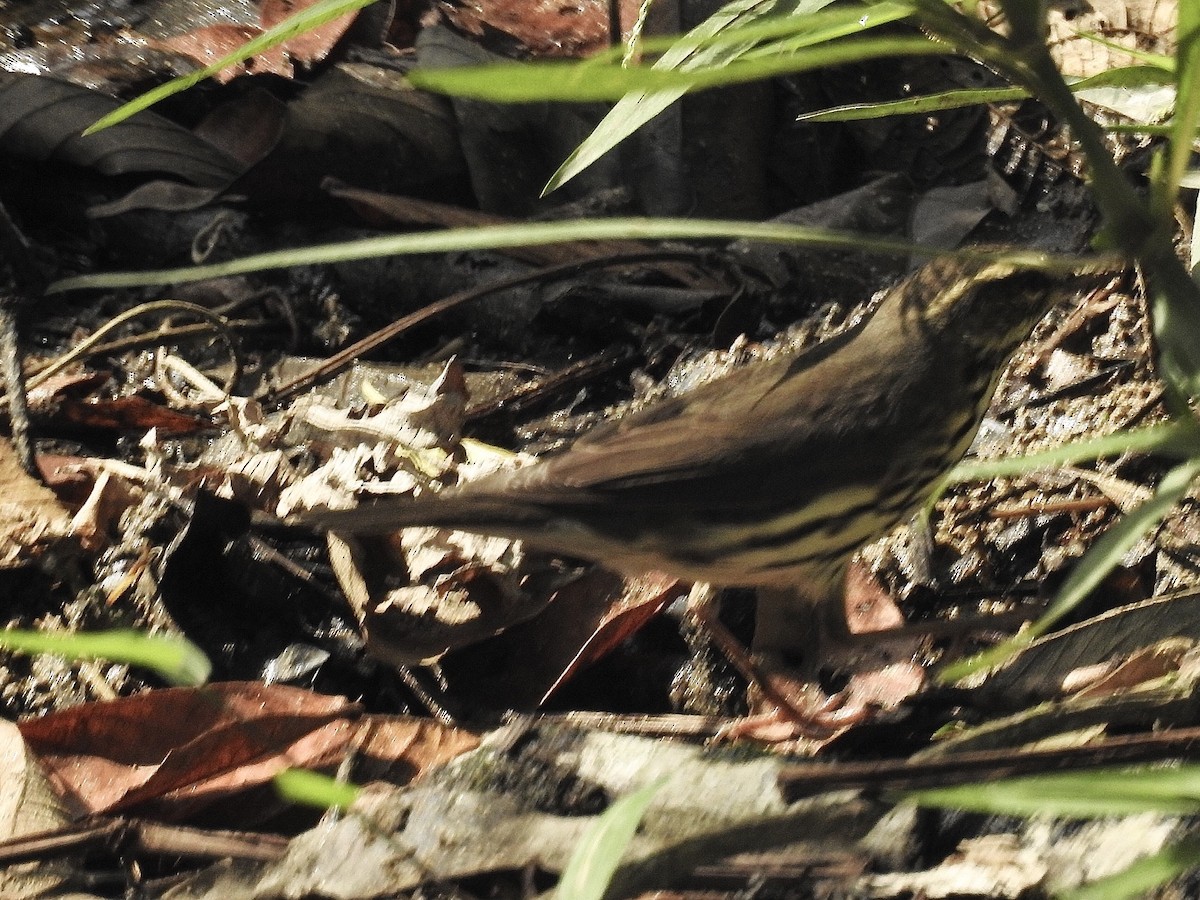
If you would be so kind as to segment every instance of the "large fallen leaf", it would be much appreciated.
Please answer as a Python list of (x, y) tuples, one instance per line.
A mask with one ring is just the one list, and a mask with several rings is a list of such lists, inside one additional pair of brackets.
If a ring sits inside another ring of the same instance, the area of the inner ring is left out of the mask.
[(80, 133), (100, 116), (116, 108), (120, 102), (100, 93), (49, 77), (0, 72), (0, 150), (28, 160), (65, 162), (92, 168), (106, 175), (155, 172), (169, 174), (198, 186), (224, 187), (242, 171), (242, 165), (180, 126), (152, 112), (138, 114), (120, 126), (99, 134), (84, 136)]
[(401, 717), (362, 717), (358, 706), (340, 697), (325, 696), (291, 687), (253, 683), (223, 683), (199, 689), (164, 689), (110, 702), (87, 704), (21, 724), (20, 730), (61, 791), (93, 813), (152, 808), (161, 815), (178, 818), (221, 799), (264, 785), (286, 767), (332, 767), (342, 762), (352, 747), (367, 759), (367, 777), (391, 776), (403, 781), (427, 766), (475, 746), (475, 737), (425, 720), (408, 720)]

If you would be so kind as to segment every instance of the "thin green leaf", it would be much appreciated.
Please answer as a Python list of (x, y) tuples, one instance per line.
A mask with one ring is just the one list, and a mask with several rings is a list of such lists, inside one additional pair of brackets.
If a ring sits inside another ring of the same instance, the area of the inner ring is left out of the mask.
[(721, 68), (699, 68), (686, 71), (636, 67), (625, 68), (587, 66), (566, 62), (491, 65), (475, 67), (412, 70), (408, 77), (413, 85), (422, 89), (495, 102), (567, 101), (588, 102), (619, 99), (632, 91), (660, 92), (667, 90), (685, 91), (740, 84), (795, 73), (881, 58), (945, 54), (949, 47), (924, 37), (895, 36), (880, 38), (849, 39), (803, 50), (787, 56), (731, 62)]
[(1045, 467), (1054, 467), (1131, 452), (1154, 453), (1183, 458), (1200, 455), (1200, 443), (1197, 439), (1196, 427), (1188, 423), (1171, 422), (1118, 433), (1090, 440), (1074, 442), (1032, 454), (993, 460), (975, 461), (958, 465), (945, 477), (948, 483), (975, 481), (1026, 473)]
[(91, 134), (116, 124), (168, 97), (188, 89), (225, 68), (262, 53), (303, 32), (309, 31), (341, 16), (371, 4), (376, 0), (321, 0), (281, 22), (210, 65), (190, 74), (173, 79), (137, 97), (104, 116), (85, 130), (83, 134)]
[(1154, 53), (1137, 48), (1125, 46), (1116, 42), (1105, 38), (1098, 34), (1090, 32), (1076, 32), (1075, 36), (1105, 47), (1117, 53), (1126, 55), (1146, 65), (1155, 67), (1173, 73), (1175, 68), (1175, 59), (1168, 55)]
[(86, 633), (47, 633), (9, 629), (0, 631), (0, 647), (28, 653), (48, 653), (71, 659), (105, 659), (154, 670), (170, 683), (183, 686), (203, 685), (211, 672), (211, 664), (200, 649), (183, 637), (156, 636), (133, 630), (116, 630)]
[(921, 805), (954, 808), (993, 814), (1025, 816), (1036, 815), (1088, 818), (1154, 812), (1185, 815), (1200, 812), (1200, 765), (1184, 765), (1173, 768), (1105, 769), (1007, 779), (913, 792), (905, 797)]
[(662, 779), (616, 801), (588, 828), (565, 867), (555, 895), (562, 900), (601, 900), (650, 803), (666, 781)]
[(1076, 607), (1120, 562), (1125, 553), (1160, 521), (1186, 493), (1192, 482), (1200, 472), (1200, 457), (1190, 459), (1168, 472), (1149, 501), (1126, 515), (1105, 532), (1077, 563), (1060, 589), (1054, 602), (1042, 617), (1019, 635), (975, 656), (945, 667), (938, 676), (942, 682), (953, 682), (979, 671), (999, 664), (1046, 632), (1060, 619)]
[(1169, 217), (1177, 196), (1180, 182), (1192, 157), (1192, 143), (1200, 121), (1200, 3), (1179, 3), (1177, 28), (1178, 46), (1176, 57), (1176, 104), (1172, 135), (1168, 147), (1168, 161), (1159, 190), (1162, 208), (1160, 212), (1165, 217)]
[[(1174, 248), (1168, 243), (1159, 251), (1162, 255), (1154, 259), (1143, 259), (1151, 321), (1159, 352), (1159, 373), (1178, 397), (1200, 397), (1200, 314), (1200, 288), (1174, 255)], [(1173, 406), (1183, 409), (1187, 404), (1176, 401)]]
[[(164, 270), (107, 273), (79, 276), (56, 281), (47, 288), (48, 294), (85, 289), (107, 289), (192, 282), (217, 277), (302, 265), (325, 264), (403, 254), (436, 253), (539, 245), (581, 240), (743, 239), (890, 254), (938, 255), (945, 251), (897, 240), (883, 240), (876, 236), (775, 222), (745, 222), (718, 220), (657, 218), (617, 218), (520, 224), (382, 236), (355, 241), (270, 252), (210, 265)], [(1043, 270), (1075, 271), (1082, 261), (1079, 257), (1020, 250), (1000, 251), (965, 248), (947, 255), (958, 258), (1003, 260)]]
[(1059, 895), (1059, 900), (1128, 900), (1144, 896), (1154, 888), (1200, 865), (1200, 839), (1191, 838), (1164, 848), (1159, 852), (1138, 860), (1123, 871)]
[[(1022, 99), (1029, 96), (1027, 89), (1014, 87), (994, 87), (988, 88), (954, 90), (879, 103), (849, 104), (797, 116), (797, 122), (835, 122), (885, 118), (891, 116), (939, 111), (986, 103), (996, 103)], [(1074, 92), (1103, 87), (1134, 87), (1150, 84), (1170, 83), (1171, 77), (1160, 70), (1142, 66), (1110, 70), (1075, 82), (1070, 86)]]
[[(735, 24), (713, 33), (698, 37), (692, 31), (683, 36), (642, 37), (637, 43), (641, 54), (751, 47), (762, 42), (783, 39), (801, 39), (808, 45), (857, 34), (874, 27), (903, 19), (913, 13), (912, 3), (882, 0), (868, 7), (855, 4), (809, 13), (794, 12), (782, 17), (771, 17), (748, 24)], [(622, 58), (622, 48), (617, 47), (592, 57), (588, 61), (603, 59), (607, 61)], [(697, 60), (709, 65), (718, 64), (707, 60)]]
[(361, 793), (362, 787), (305, 769), (293, 768), (277, 773), (273, 779), (274, 786), (279, 796), (286, 801), (326, 809), (334, 808), (344, 810), (349, 809)]
[[(665, 69), (717, 66), (733, 60), (741, 50), (748, 49), (753, 43), (736, 42), (710, 48), (701, 47), (703, 42), (754, 24), (763, 20), (812, 14), (824, 9), (833, 0), (805, 0), (799, 3), (780, 3), (773, 0), (736, 0), (725, 5), (694, 28), (656, 63), (654, 67)], [(639, 92), (623, 97), (582, 144), (568, 157), (543, 190), (544, 196), (585, 169), (647, 122), (662, 112), (683, 95), (682, 89), (652, 93)]]

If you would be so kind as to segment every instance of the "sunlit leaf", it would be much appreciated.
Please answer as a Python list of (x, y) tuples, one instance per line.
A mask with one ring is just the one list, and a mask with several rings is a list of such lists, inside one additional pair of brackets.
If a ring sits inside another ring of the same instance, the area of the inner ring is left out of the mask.
[(307, 769), (291, 768), (274, 775), (273, 782), (277, 792), (282, 799), (295, 803), (326, 809), (334, 808), (344, 810), (350, 807), (362, 791), (361, 787)]

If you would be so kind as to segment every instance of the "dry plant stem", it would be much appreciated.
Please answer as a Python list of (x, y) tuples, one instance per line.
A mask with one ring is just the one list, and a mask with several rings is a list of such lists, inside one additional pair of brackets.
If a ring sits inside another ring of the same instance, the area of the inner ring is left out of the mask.
[[(274, 323), (257, 319), (232, 319), (227, 321), (225, 330), (209, 322), (167, 327), (163, 328), (152, 334), (131, 335), (92, 346), (84, 358), (93, 358), (108, 355), (114, 355), (171, 344), (183, 343), (221, 334), (223, 330), (237, 333), (272, 329), (276, 327)], [(32, 374), (40, 374), (41, 368)]]
[(272, 834), (226, 831), (209, 831), (181, 826), (167, 825), (134, 819), (117, 818), (89, 822), (53, 831), (24, 836), (0, 842), (0, 864), (9, 865), (92, 849), (104, 849), (113, 854), (152, 853), (206, 859), (218, 859), (229, 857), (235, 859), (268, 861), (280, 858), (286, 849), (288, 839)]

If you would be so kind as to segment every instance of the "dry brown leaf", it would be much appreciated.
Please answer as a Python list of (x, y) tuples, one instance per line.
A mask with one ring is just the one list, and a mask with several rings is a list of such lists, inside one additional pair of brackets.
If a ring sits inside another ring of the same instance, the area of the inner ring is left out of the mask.
[(447, 19), (464, 32), (482, 37), (490, 30), (498, 31), (514, 39), (528, 52), (535, 56), (548, 57), (571, 57), (584, 56), (606, 49), (609, 43), (609, 5), (607, 0), (579, 0), (570, 4), (552, 0), (481, 0), (467, 5), (439, 0), (437, 7)]
[[(227, 24), (218, 24), (194, 29), (188, 32), (150, 41), (150, 46), (183, 54), (193, 59), (201, 66), (210, 65), (284, 20), (311, 5), (316, 0), (266, 0), (261, 7), (261, 27)], [(294, 74), (294, 62), (308, 66), (323, 59), (355, 20), (358, 11), (352, 11), (319, 27), (297, 35), (278, 45), (241, 63), (223, 68), (214, 78), (223, 83), (241, 75), (271, 73), (290, 79)]]
[(90, 813), (137, 810), (176, 820), (217, 802), (261, 787), (284, 768), (335, 768), (350, 755), (364, 763), (364, 778), (406, 779), (476, 746), (475, 735), (425, 720), (362, 716), (359, 707), (343, 698), (321, 695), (293, 687), (236, 682), (198, 688), (164, 689), (106, 703), (91, 703), (20, 724), (21, 732), (65, 797), (76, 799)]
[[(29, 751), (16, 725), (0, 721), (0, 769), (5, 775), (0, 781), (0, 840), (4, 841), (61, 828), (74, 820), (79, 811), (70, 808), (69, 804), (55, 793), (33, 755)], [(41, 863), (0, 868), (0, 896), (11, 900), (58, 895), (53, 892), (62, 885), (63, 877), (41, 872)]]
[[(88, 704), (19, 724), (26, 740), (67, 795), (77, 797), (91, 813), (126, 809), (184, 788), (196, 793), (245, 787), (253, 778), (260, 784), (285, 767), (312, 764), (315, 756), (322, 762), (346, 745), (348, 719), (358, 717), (358, 707), (342, 698), (322, 696), (294, 688), (253, 683), (225, 683), (197, 689), (184, 688), (159, 690), (110, 702)], [(323, 734), (321, 746), (314, 746), (310, 735), (340, 721), (343, 730)], [(253, 767), (250, 777), (242, 777), (243, 767)]]
[(8, 440), (0, 440), (0, 569), (9, 569), (26, 565), (47, 549), (67, 538), (71, 530), (71, 519), (68, 512), (49, 489), (36, 481), (23, 470), (17, 460), (15, 451)]

